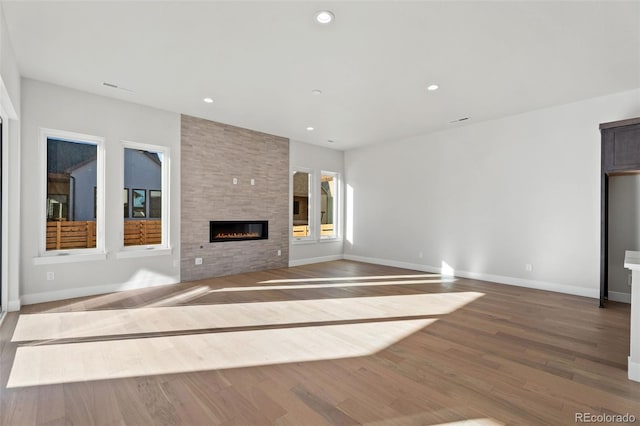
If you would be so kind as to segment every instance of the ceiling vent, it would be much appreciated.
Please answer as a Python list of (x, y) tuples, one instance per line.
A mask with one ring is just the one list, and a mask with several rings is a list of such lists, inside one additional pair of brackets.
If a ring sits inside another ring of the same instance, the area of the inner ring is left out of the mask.
[(118, 86), (118, 85), (113, 83), (107, 82), (102, 82), (102, 85), (106, 87), (107, 87), (124, 91), (129, 93), (133, 93), (133, 90)]

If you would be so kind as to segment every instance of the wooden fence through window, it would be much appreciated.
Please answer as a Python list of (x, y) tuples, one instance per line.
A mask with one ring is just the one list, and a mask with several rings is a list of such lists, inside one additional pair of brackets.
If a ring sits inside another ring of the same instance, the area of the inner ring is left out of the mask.
[[(96, 221), (52, 221), (47, 223), (46, 250), (59, 250), (83, 248), (96, 248)], [(161, 239), (162, 229), (160, 220), (135, 220), (133, 221), (125, 221), (124, 232), (124, 246), (161, 244)]]
[(160, 244), (161, 242), (162, 233), (161, 220), (133, 220), (124, 222), (124, 246), (139, 245), (143, 245)]
[[(293, 237), (303, 237), (308, 236), (310, 231), (308, 225), (293, 225)], [(321, 224), (321, 236), (334, 236), (334, 229), (333, 224)]]

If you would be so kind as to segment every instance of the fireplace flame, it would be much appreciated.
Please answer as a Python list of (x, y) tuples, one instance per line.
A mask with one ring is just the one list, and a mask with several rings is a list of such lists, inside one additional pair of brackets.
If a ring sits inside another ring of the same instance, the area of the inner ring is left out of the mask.
[(215, 238), (223, 239), (226, 238), (249, 238), (260, 237), (260, 234), (256, 232), (239, 232), (235, 233), (220, 233), (216, 234)]

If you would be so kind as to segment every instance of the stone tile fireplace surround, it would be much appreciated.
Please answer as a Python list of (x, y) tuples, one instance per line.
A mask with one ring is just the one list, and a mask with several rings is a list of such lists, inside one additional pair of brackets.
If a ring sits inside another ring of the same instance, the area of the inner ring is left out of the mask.
[[(181, 280), (187, 281), (260, 270), (284, 267), (288, 266), (289, 250), (288, 224), (289, 212), (289, 140), (284, 138), (185, 115), (181, 116)], [(237, 241), (226, 241), (222, 244), (210, 241), (210, 221), (251, 221), (255, 220), (268, 221), (268, 238)], [(202, 265), (195, 265), (195, 258), (202, 258)]]

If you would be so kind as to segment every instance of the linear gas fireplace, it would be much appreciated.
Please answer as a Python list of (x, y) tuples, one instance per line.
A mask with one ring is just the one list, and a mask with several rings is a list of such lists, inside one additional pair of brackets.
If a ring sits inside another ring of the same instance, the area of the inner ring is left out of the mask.
[(251, 240), (268, 239), (268, 221), (210, 221), (210, 242), (238, 241), (245, 240)]

